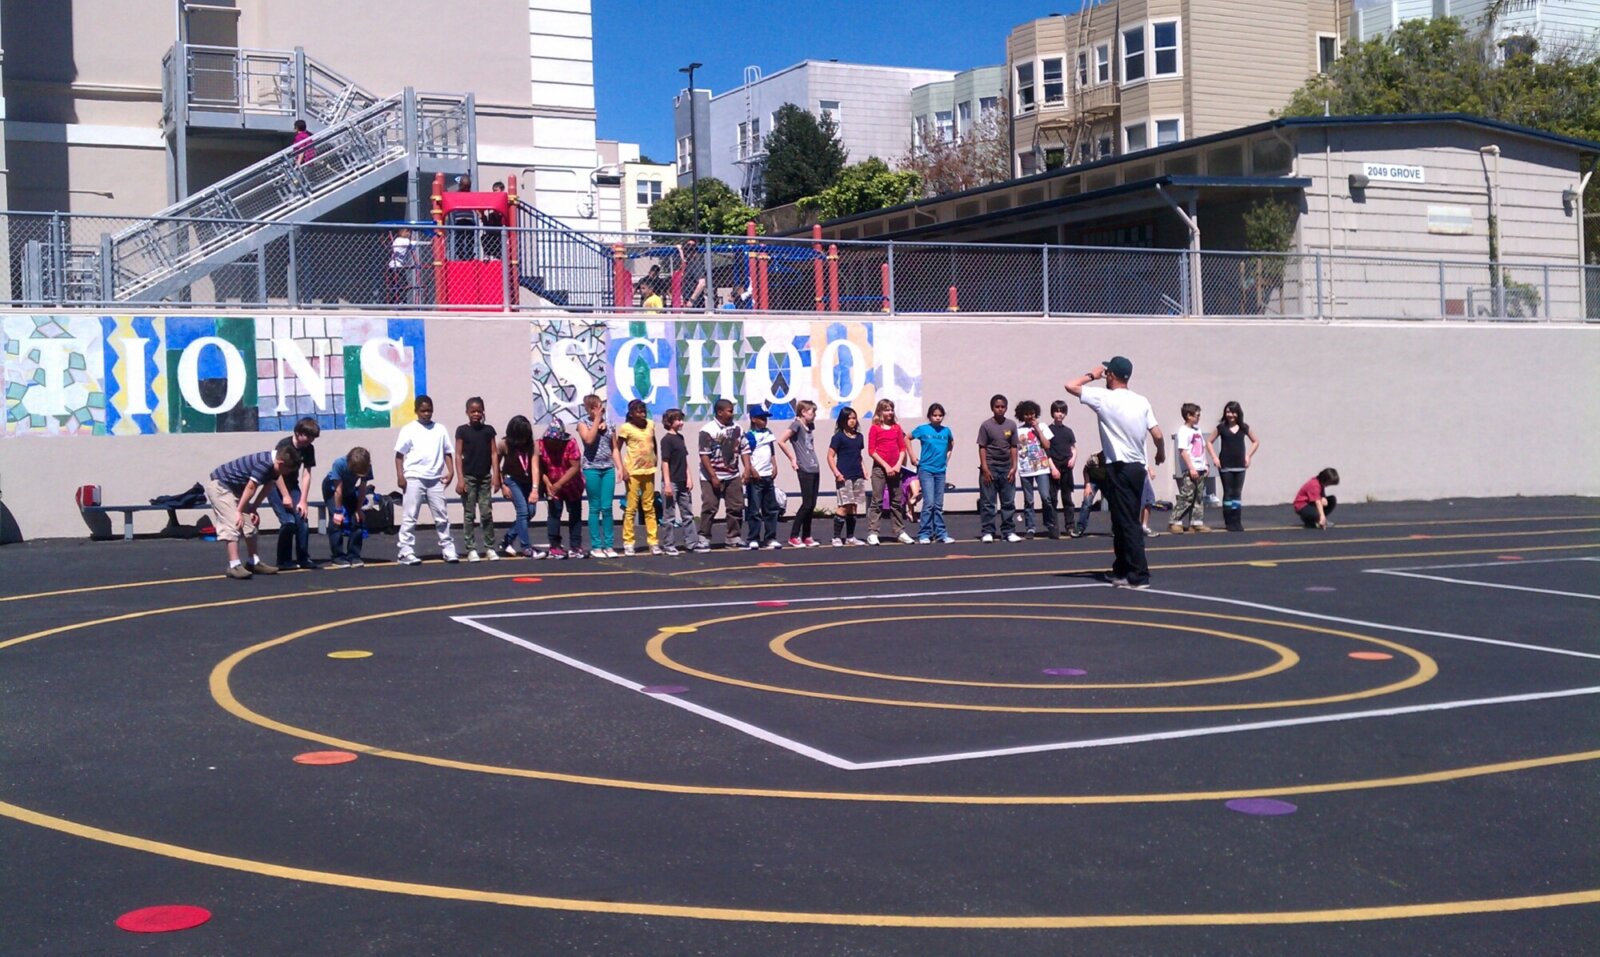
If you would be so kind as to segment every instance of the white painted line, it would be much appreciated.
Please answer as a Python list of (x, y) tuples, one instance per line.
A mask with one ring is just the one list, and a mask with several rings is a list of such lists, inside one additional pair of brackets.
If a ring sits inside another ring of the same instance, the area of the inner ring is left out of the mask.
[(1599, 654), (1511, 641), (1415, 628), (1309, 612), (1278, 606), (1241, 600), (1155, 589), (1150, 589), (1147, 593), (1245, 607), (1294, 616), (1382, 630), (1506, 647), (1595, 660), (1600, 660)]
[[(650, 695), (658, 701), (696, 714), (767, 742), (837, 768), (854, 769), (853, 763), (825, 752), (713, 710), (676, 697), (664, 695)], [(461, 623), (635, 692), (641, 692), (645, 686), (600, 668), (518, 637), (466, 618), (456, 618)]]
[(1491, 705), (1600, 694), (1600, 686), (1557, 691), (1435, 703), (1223, 726), (1189, 729), (1114, 737), (892, 760), (858, 763), (852, 769), (875, 769), (910, 766), (973, 759), (1132, 744), (1326, 723)]
[(1576, 562), (1598, 562), (1600, 558), (1589, 556), (1569, 556), (1556, 558), (1503, 560), (1483, 562), (1426, 565), (1420, 566), (1403, 566), (1379, 569), (1363, 569), (1368, 572), (1391, 571), (1425, 571), (1487, 567), (1512, 568), (1523, 565)]
[(1367, 573), (1377, 574), (1478, 587), (1526, 592), (1553, 596), (1570, 597), (1592, 600), (1600, 600), (1600, 595), (1516, 585), (1454, 578), (1422, 574), (1416, 572), (1384, 569), (1367, 569)]

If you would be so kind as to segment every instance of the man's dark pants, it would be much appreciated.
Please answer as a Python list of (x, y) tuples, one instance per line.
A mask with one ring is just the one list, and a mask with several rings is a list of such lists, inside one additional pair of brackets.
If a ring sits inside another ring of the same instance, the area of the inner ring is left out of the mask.
[(1151, 579), (1145, 553), (1145, 540), (1140, 515), (1140, 503), (1146, 479), (1146, 467), (1141, 463), (1112, 462), (1107, 464), (1108, 482), (1105, 493), (1113, 531), (1114, 557), (1112, 575), (1116, 578), (1126, 578), (1130, 584), (1145, 584)]

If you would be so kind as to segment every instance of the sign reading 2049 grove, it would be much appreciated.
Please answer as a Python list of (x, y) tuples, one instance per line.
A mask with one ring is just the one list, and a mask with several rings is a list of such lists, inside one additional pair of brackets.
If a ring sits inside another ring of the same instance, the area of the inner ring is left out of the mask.
[(1421, 184), (1425, 183), (1425, 168), (1421, 166), (1400, 165), (1368, 162), (1363, 164), (1363, 172), (1370, 181)]

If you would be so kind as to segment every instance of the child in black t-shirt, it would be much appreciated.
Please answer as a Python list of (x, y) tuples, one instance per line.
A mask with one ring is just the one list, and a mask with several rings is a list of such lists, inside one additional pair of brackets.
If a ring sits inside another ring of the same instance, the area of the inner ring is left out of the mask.
[(1054, 482), (1051, 491), (1053, 499), (1058, 497), (1064, 524), (1073, 513), (1073, 471), (1076, 464), (1075, 433), (1064, 423), (1069, 409), (1067, 402), (1058, 399), (1051, 403), (1050, 410), (1052, 420), (1048, 427), (1050, 439), (1048, 452), (1061, 477)]
[(680, 538), (684, 551), (692, 548), (698, 540), (692, 502), (693, 480), (687, 465), (688, 457), (686, 442), (683, 436), (686, 415), (678, 408), (672, 408), (663, 413), (662, 422), (664, 433), (660, 444), (664, 481), (661, 495), (664, 508), (665, 532), (663, 537), (664, 551), (668, 556), (681, 553), (673, 541)]
[(299, 466), (283, 474), (268, 488), (267, 499), (279, 523), (277, 546), (277, 566), (284, 569), (300, 568), (314, 571), (323, 567), (309, 557), (309, 498), (312, 471), (317, 465), (313, 442), (320, 436), (320, 426), (314, 417), (307, 416), (298, 420), (291, 435), (278, 442), (277, 449), (293, 448), (299, 457)]
[(456, 459), (459, 465), (457, 492), (462, 498), (465, 538), (468, 562), (480, 561), (480, 554), (475, 543), (475, 532), (481, 524), (483, 551), (491, 561), (500, 558), (495, 546), (492, 506), (496, 490), (502, 485), (498, 457), (496, 453), (496, 430), (485, 422), (485, 404), (481, 398), (474, 396), (466, 402), (467, 424), (459, 426), (456, 432)]

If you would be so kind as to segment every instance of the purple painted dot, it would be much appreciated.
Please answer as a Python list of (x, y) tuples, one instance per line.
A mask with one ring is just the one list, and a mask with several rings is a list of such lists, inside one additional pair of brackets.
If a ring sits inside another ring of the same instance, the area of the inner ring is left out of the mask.
[(1043, 674), (1054, 676), (1083, 676), (1087, 674), (1086, 670), (1077, 668), (1067, 667), (1043, 668)]
[(1334, 586), (1308, 586), (1305, 590), (1309, 592), (1333, 592), (1337, 590)]
[(1227, 801), (1225, 806), (1229, 809), (1239, 813), (1257, 816), (1279, 816), (1295, 813), (1298, 809), (1296, 805), (1285, 801), (1267, 798), (1245, 798)]
[(689, 690), (687, 686), (677, 685), (654, 685), (650, 686), (645, 686), (640, 689), (641, 693), (666, 695), (671, 694), (682, 694)]

